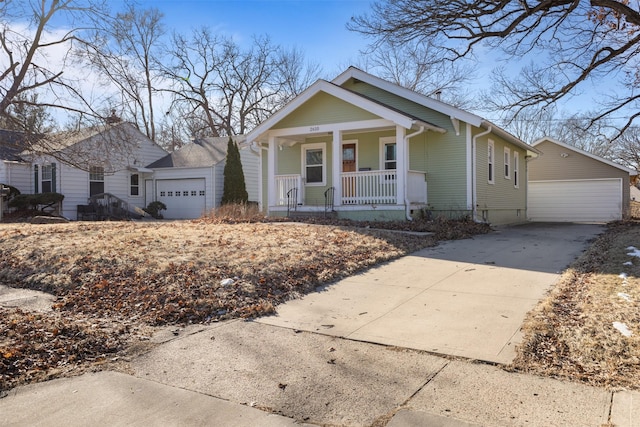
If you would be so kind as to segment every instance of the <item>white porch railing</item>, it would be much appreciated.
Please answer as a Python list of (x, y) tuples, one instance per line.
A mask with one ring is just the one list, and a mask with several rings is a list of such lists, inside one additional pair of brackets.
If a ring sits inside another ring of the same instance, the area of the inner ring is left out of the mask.
[[(397, 204), (397, 172), (393, 170), (384, 170), (380, 171), (368, 171), (341, 173), (342, 187), (341, 205), (393, 204)], [(301, 204), (304, 197), (301, 175), (295, 174), (275, 176), (276, 206), (287, 206), (288, 200), (288, 194), (291, 189), (297, 188), (297, 192), (290, 194), (297, 194), (296, 204)], [(408, 202), (415, 204), (425, 204), (427, 200), (427, 190), (426, 173), (417, 171), (409, 171), (407, 185)]]
[(426, 174), (425, 172), (415, 171), (410, 170), (408, 173), (407, 192), (407, 197), (409, 202), (415, 204), (427, 204), (427, 187)]
[(295, 174), (289, 175), (279, 175), (275, 176), (276, 198), (276, 206), (287, 206), (288, 197), (288, 193), (292, 188), (297, 188), (297, 199), (296, 204), (301, 203), (302, 191), (302, 179), (301, 175)]
[(375, 204), (397, 204), (397, 174), (395, 170), (383, 170), (381, 171), (372, 171), (350, 172), (342, 174), (342, 205)]

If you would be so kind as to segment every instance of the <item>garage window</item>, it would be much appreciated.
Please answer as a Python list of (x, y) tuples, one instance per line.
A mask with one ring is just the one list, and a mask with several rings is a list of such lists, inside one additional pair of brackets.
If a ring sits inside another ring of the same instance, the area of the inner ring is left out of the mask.
[(511, 156), (510, 149), (506, 147), (504, 149), (504, 175), (505, 179), (511, 179), (510, 160)]
[(488, 139), (488, 183), (493, 185), (494, 181), (494, 166), (495, 158), (494, 160), (495, 154), (494, 141), (490, 139), (489, 141)]

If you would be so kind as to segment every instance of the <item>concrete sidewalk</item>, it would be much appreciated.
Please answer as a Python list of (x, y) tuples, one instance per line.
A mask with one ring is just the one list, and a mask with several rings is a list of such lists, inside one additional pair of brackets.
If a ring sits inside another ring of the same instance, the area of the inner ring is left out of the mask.
[(7, 397), (0, 399), (0, 425), (19, 426), (143, 425), (148, 426), (270, 426), (319, 425), (354, 426), (387, 425), (391, 427), (426, 426), (460, 427), (477, 426), (600, 426), (610, 421), (620, 427), (638, 426), (640, 418), (640, 393), (614, 392), (585, 385), (509, 372), (494, 366), (444, 358), (421, 352), (360, 342), (266, 325), (255, 322), (231, 321), (184, 333), (131, 362), (132, 375), (112, 372), (93, 373), (12, 389)]
[(603, 231), (602, 226), (585, 224), (528, 224), (521, 226), (505, 228), (469, 239), (445, 242), (345, 279), (278, 307), (276, 315), (258, 319), (262, 323), (359, 340), (505, 364), (510, 363), (515, 355), (515, 345), (521, 341), (520, 328), (526, 313), (532, 309), (558, 278), (560, 273), (585, 249), (589, 240)]

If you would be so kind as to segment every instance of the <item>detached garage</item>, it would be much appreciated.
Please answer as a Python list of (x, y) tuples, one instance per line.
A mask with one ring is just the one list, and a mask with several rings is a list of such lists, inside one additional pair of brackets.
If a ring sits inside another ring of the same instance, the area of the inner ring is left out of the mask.
[(637, 175), (635, 171), (569, 145), (548, 138), (544, 138), (531, 144), (542, 153), (536, 158), (531, 160), (528, 165), (528, 195), (527, 218), (531, 221), (566, 222), (606, 222), (621, 219), (629, 207), (629, 186), (630, 176)]

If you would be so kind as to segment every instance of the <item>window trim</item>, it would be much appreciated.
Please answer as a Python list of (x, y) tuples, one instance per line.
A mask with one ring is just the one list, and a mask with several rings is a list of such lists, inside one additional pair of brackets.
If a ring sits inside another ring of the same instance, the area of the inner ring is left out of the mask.
[(495, 184), (495, 145), (493, 140), (489, 138), (488, 142), (487, 157), (488, 176), (487, 176), (489, 184)]
[[(140, 184), (141, 180), (140, 173), (134, 172), (129, 175), (129, 196), (132, 197), (142, 197), (141, 190), (140, 192), (141, 186)], [(137, 176), (137, 184), (134, 185), (133, 181), (132, 181), (134, 176)], [(137, 187), (137, 194), (133, 194), (133, 189)]]
[(515, 188), (519, 188), (519, 152), (515, 151), (514, 150), (513, 161), (513, 166), (514, 186)]
[[(395, 136), (390, 136), (388, 137), (383, 137), (379, 138), (379, 151), (380, 155), (379, 157), (380, 161), (379, 168), (381, 170), (393, 170), (397, 171), (398, 160), (397, 151), (397, 141)], [(385, 146), (387, 145), (396, 145), (395, 154), (396, 159), (392, 160), (386, 160), (386, 153)], [(392, 161), (396, 163), (396, 167), (392, 169), (387, 169), (386, 167), (387, 163)]]
[[(54, 178), (55, 168), (52, 163), (46, 163), (41, 165), (40, 172), (40, 193), (48, 193), (55, 192), (54, 183), (55, 182)], [(45, 183), (48, 183), (48, 188), (45, 192)]]
[(511, 152), (510, 148), (506, 147), (504, 147), (504, 178), (507, 179), (511, 179)]
[[(100, 182), (103, 184), (102, 193), (106, 192), (105, 178), (104, 167), (102, 166), (90, 166), (89, 171), (89, 196), (92, 197), (91, 190), (91, 184), (94, 182)], [(101, 194), (100, 192), (95, 194)]]
[[(327, 162), (327, 152), (326, 143), (322, 142), (323, 143), (315, 143), (303, 144), (301, 148), (301, 156), (302, 172), (304, 184), (306, 186), (312, 187), (317, 186), (317, 187), (326, 186)], [(322, 169), (322, 182), (307, 182), (307, 151), (312, 150), (317, 150), (320, 149), (322, 153), (322, 165), (311, 165), (312, 167), (316, 167), (320, 166)]]

